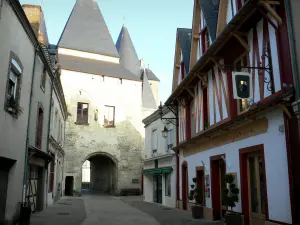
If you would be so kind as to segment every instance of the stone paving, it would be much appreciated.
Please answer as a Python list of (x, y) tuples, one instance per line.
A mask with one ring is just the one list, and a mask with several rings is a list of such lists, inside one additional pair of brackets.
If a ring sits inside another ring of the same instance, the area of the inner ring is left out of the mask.
[(202, 220), (193, 220), (190, 212), (182, 211), (182, 210), (165, 207), (159, 204), (143, 202), (141, 197), (117, 197), (95, 194), (88, 194), (81, 197), (65, 197), (43, 211), (32, 215), (31, 221), (31, 225), (101, 225), (180, 225), (218, 225), (221, 223)]

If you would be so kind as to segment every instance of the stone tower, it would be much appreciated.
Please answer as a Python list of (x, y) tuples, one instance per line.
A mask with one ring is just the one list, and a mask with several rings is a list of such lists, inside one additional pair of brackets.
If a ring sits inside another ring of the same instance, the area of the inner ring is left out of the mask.
[(123, 26), (115, 46), (106, 24), (96, 1), (92, 0), (77, 0), (61, 36), (58, 45), (59, 62), (61, 66), (61, 79), (68, 107), (69, 117), (66, 129), (65, 164), (65, 193), (70, 194), (74, 191), (80, 192), (82, 187), (82, 165), (88, 159), (90, 163), (90, 181), (89, 188), (111, 193), (119, 193), (123, 188), (141, 188), (142, 168), (141, 164), (144, 135), (144, 129), (141, 121), (146, 116), (156, 110), (158, 90), (151, 88), (151, 81), (154, 85), (160, 81), (149, 69), (142, 68), (127, 28)]

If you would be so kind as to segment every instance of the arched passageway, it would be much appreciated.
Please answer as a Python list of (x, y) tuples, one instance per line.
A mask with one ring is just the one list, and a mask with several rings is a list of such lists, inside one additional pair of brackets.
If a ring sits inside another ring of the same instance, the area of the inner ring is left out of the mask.
[(86, 189), (100, 192), (110, 194), (114, 194), (117, 188), (117, 168), (116, 161), (110, 155), (104, 154), (99, 154), (90, 155), (83, 164), (82, 169), (82, 189)]

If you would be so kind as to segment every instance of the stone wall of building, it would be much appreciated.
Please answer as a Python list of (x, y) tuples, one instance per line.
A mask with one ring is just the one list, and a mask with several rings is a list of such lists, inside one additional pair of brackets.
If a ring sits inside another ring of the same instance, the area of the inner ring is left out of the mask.
[[(68, 107), (69, 115), (66, 127), (65, 152), (65, 176), (74, 176), (74, 182), (73, 191), (81, 192), (82, 166), (83, 163), (92, 156), (104, 154), (114, 161), (117, 167), (117, 174), (116, 191), (125, 188), (141, 188), (141, 173), (142, 169), (141, 158), (141, 153), (143, 146), (144, 129), (142, 123), (141, 92), (142, 84), (138, 81), (123, 80), (121, 84), (117, 78), (104, 77), (90, 74), (86, 74), (62, 70), (61, 79)], [(76, 124), (77, 118), (77, 106), (78, 102), (89, 103), (88, 118), (88, 124), (82, 125)], [(104, 128), (105, 105), (115, 106), (115, 127)]]

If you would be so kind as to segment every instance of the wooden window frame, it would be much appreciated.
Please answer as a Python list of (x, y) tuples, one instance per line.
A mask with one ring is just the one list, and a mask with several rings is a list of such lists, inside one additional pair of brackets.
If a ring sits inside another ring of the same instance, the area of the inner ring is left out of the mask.
[[(76, 124), (79, 125), (87, 125), (90, 123), (88, 123), (89, 107), (89, 103), (83, 102), (77, 102), (77, 113)], [(83, 114), (84, 114), (83, 110), (83, 106), (85, 103), (87, 106), (87, 114), (86, 118), (83, 118)], [(79, 104), (81, 104), (82, 106), (80, 110), (81, 110), (80, 113), (81, 111), (80, 116), (82, 117), (79, 117)]]
[(46, 80), (47, 75), (47, 71), (46, 68), (44, 68), (42, 74), (41, 75), (41, 79), (40, 88), (41, 88), (43, 92), (45, 92)]
[(106, 110), (108, 108), (113, 108), (113, 117), (112, 124), (109, 124), (111, 121), (107, 121), (109, 122), (107, 124), (105, 116), (104, 114), (104, 120), (103, 127), (108, 128), (114, 128), (115, 126), (115, 106), (107, 105), (105, 105)]
[(42, 150), (43, 138), (43, 132), (44, 114), (44, 110), (40, 102), (37, 110), (37, 114), (36, 131), (36, 138), (35, 145), (38, 149)]
[[(5, 93), (4, 110), (14, 118), (18, 118), (19, 114), (22, 109), (20, 106), (21, 88), (22, 84), (22, 80), (23, 66), (19, 58), (15, 53), (11, 51), (10, 54), (8, 66), (6, 88)], [(15, 100), (15, 104), (11, 104), (9, 100), (9, 94), (8, 96), (10, 77), (11, 72), (12, 70), (17, 79), (15, 87), (15, 93), (13, 97), (13, 98)]]

